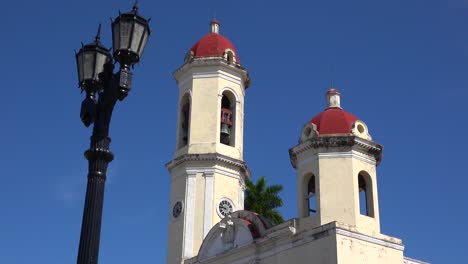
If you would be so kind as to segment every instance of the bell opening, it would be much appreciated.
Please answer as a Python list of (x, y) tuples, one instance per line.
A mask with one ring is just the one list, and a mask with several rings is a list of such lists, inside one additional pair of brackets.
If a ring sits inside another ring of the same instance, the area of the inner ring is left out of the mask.
[(234, 133), (235, 128), (233, 120), (234, 120), (234, 105), (235, 99), (234, 101), (232, 96), (226, 92), (222, 95), (221, 106), (220, 129), (220, 143), (227, 145), (234, 146)]

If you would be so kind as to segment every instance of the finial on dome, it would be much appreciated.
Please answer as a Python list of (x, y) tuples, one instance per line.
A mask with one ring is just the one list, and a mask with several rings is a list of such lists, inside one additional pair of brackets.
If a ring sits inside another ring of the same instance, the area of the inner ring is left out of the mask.
[(219, 27), (220, 25), (218, 21), (219, 20), (213, 19), (212, 20), (210, 23), (210, 33), (220, 34), (219, 33)]
[(333, 88), (332, 88), (326, 92), (326, 98), (327, 108), (340, 108), (341, 110), (340, 101), (340, 97), (341, 95), (337, 89)]

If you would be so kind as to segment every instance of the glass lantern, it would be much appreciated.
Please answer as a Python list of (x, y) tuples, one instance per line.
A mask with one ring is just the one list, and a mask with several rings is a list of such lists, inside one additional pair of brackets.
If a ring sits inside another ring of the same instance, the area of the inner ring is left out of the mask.
[(84, 45), (82, 43), (82, 47), (76, 55), (76, 59), (78, 71), (78, 78), (80, 87), (88, 92), (93, 92), (97, 90), (101, 85), (99, 78), (99, 74), (104, 71), (104, 65), (111, 60), (111, 56), (109, 50), (102, 45), (100, 41), (100, 25), (99, 30), (94, 42)]
[(112, 23), (112, 27), (114, 58), (123, 66), (129, 66), (139, 62), (147, 42), (150, 34), (149, 21), (139, 15), (137, 5), (135, 4), (131, 12), (120, 14)]

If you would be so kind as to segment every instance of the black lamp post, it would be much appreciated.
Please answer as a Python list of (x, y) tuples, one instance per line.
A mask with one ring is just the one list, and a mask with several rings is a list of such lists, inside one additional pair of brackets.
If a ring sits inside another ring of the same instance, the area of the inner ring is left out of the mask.
[(110, 143), (109, 132), (109, 127), (114, 106), (117, 100), (124, 100), (131, 88), (132, 73), (129, 68), (139, 61), (150, 34), (149, 21), (139, 15), (136, 1), (132, 11), (120, 15), (112, 22), (113, 44), (113, 59), (121, 65), (119, 71), (114, 74), (114, 63), (109, 49), (105, 48), (100, 41), (100, 24), (95, 41), (82, 47), (76, 55), (78, 70), (79, 87), (86, 92), (86, 98), (82, 101), (80, 116), (83, 123), (87, 127), (94, 123), (93, 133), (91, 137), (90, 149), (84, 152), (89, 164), (88, 171), (88, 178), (77, 264), (94, 264), (98, 262), (100, 235), (103, 203), (107, 166), (113, 159), (113, 155), (109, 148)]

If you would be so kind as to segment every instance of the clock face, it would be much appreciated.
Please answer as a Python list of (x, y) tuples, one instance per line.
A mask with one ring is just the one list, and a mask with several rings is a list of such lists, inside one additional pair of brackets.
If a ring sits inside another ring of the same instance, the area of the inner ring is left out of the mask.
[(227, 200), (221, 200), (219, 203), (218, 208), (221, 215), (226, 216), (233, 212), (233, 205)]
[(177, 201), (174, 206), (172, 210), (173, 217), (176, 218), (181, 214), (182, 210), (182, 203), (181, 201)]

